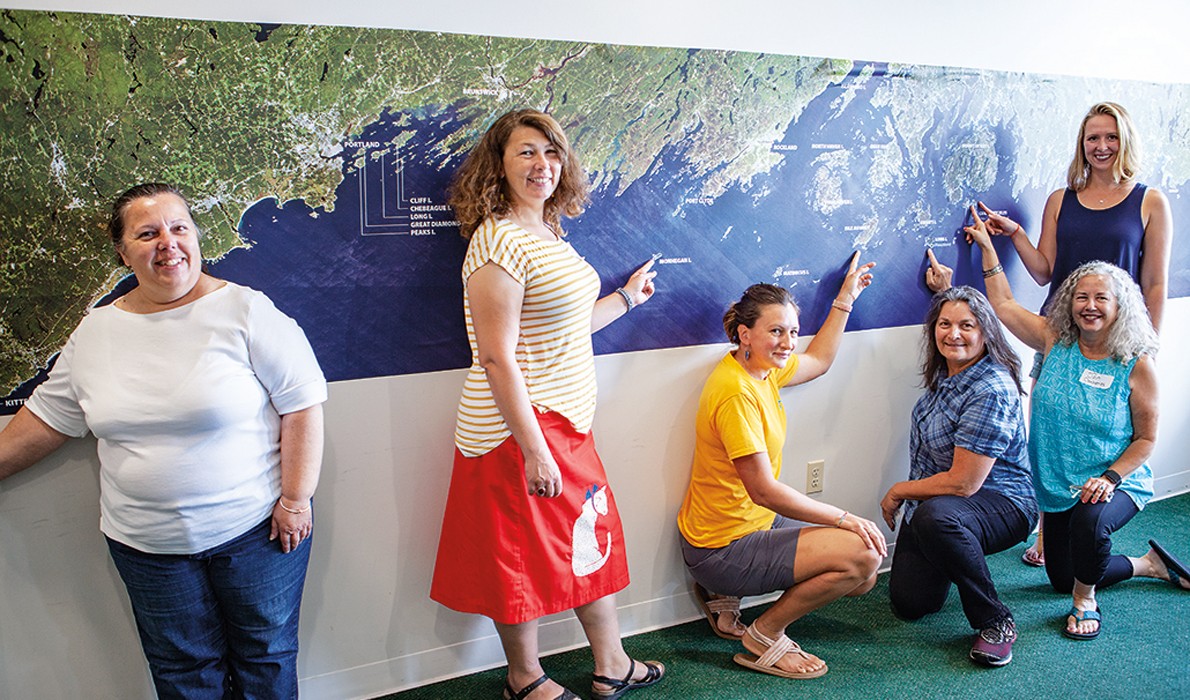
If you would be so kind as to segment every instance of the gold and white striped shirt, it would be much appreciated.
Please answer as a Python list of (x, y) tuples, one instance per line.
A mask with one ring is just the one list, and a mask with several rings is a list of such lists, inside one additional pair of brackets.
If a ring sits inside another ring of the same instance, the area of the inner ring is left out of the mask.
[(495, 263), (525, 288), (515, 357), (525, 379), (531, 403), (539, 409), (556, 412), (568, 419), (579, 433), (590, 431), (596, 402), (596, 383), (591, 335), (591, 318), (600, 288), (599, 276), (566, 241), (543, 241), (510, 221), (488, 218), (473, 232), (462, 268), (465, 319), (473, 361), (466, 378), (458, 410), (455, 443), (465, 456), (473, 457), (488, 453), (511, 435), (495, 403), (483, 368), (478, 363), (478, 353), (466, 286), (469, 276), (489, 261)]

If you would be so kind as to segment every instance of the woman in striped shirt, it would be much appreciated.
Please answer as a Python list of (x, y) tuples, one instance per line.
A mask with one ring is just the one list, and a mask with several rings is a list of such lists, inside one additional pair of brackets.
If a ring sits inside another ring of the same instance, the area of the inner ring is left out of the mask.
[(533, 109), (505, 113), (490, 127), (457, 173), (449, 195), (464, 236), (470, 240), (463, 266), (464, 310), (473, 360), (464, 385), (458, 413), (454, 466), (430, 597), (455, 610), (488, 616), (494, 621), (509, 663), (504, 699), (565, 700), (577, 696), (546, 677), (538, 657), (538, 618), (574, 608), (595, 655), (592, 697), (611, 698), (660, 681), (665, 667), (659, 663), (633, 661), (621, 647), (614, 594), (629, 583), (620, 518), (590, 432), (596, 395), (592, 334), (653, 296), (652, 261), (635, 271), (621, 288), (599, 299), (599, 276), (562, 237), (561, 217), (580, 214), (587, 199), (587, 177), (556, 120)]

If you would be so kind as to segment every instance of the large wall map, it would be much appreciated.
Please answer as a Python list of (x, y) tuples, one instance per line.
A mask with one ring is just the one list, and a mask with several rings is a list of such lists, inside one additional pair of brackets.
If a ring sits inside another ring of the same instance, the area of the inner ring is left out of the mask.
[[(957, 235), (967, 204), (979, 198), (1036, 229), (1045, 194), (1062, 183), (1080, 117), (1095, 100), (1114, 99), (1133, 109), (1147, 148), (1145, 181), (1170, 195), (1176, 222), (1190, 221), (1184, 191), (1190, 178), (1190, 95), (1187, 85), (1154, 84), (715, 50), (656, 48), (361, 28), (254, 24), (12, 10), (0, 14), (0, 236), (0, 408), (15, 411), (88, 308), (111, 299), (129, 285), (102, 228), (108, 204), (125, 187), (144, 180), (174, 181), (191, 196), (213, 274), (261, 289), (306, 329), (329, 380), (455, 369), (469, 363), (462, 322), (459, 268), (464, 249), (443, 192), (462, 155), (497, 114), (525, 105), (545, 109), (562, 121), (592, 175), (594, 198), (586, 214), (569, 224), (570, 239), (613, 289), (634, 268), (659, 252), (656, 300), (596, 336), (597, 352), (614, 352), (722, 341), (721, 310), (749, 283), (768, 280), (791, 287), (803, 306), (803, 332), (814, 332), (825, 314), (852, 249), (877, 262), (878, 284), (859, 301), (851, 330), (919, 323), (928, 297), (920, 281), (926, 245), (957, 266), (961, 280), (973, 280), (971, 252)], [(1174, 240), (1172, 295), (1190, 295), (1190, 245)], [(1036, 304), (1043, 296), (1016, 264), (1010, 272), (1022, 296)]]

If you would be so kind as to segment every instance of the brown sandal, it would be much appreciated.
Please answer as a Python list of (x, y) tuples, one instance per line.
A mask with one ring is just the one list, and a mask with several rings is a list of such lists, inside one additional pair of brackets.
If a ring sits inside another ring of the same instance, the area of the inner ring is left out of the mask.
[(694, 589), (695, 597), (715, 634), (724, 639), (738, 641), (742, 638), (743, 634), (735, 635), (721, 630), (718, 625), (719, 615), (730, 615), (738, 625), (740, 621), (740, 598), (728, 596), (714, 596), (699, 584), (695, 582)]

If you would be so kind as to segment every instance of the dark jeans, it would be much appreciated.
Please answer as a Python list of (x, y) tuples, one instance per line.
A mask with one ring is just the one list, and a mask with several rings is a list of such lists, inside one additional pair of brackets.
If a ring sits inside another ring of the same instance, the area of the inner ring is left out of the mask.
[(1102, 589), (1134, 576), (1132, 564), (1126, 556), (1112, 554), (1111, 534), (1121, 528), (1139, 512), (1133, 500), (1122, 492), (1116, 492), (1111, 502), (1094, 504), (1078, 502), (1069, 510), (1056, 513), (1046, 512), (1044, 524), (1044, 549), (1047, 574), (1054, 589), (1061, 593), (1072, 593), (1074, 579)]
[[(1012, 614), (999, 599), (985, 561), (985, 556), (1002, 551), (1024, 540), (1036, 522), (1036, 514), (1027, 513), (1004, 495), (984, 488), (969, 497), (951, 496), (936, 496), (920, 503), (897, 538), (890, 579), (890, 596), (894, 614), (903, 619), (917, 619), (942, 609), (952, 583), (957, 587), (965, 615), (973, 629), (982, 629)], [(1047, 555), (1049, 531), (1046, 519)]]
[(266, 521), (249, 532), (212, 549), (192, 555), (164, 555), (145, 553), (108, 538), (109, 550), (128, 591), (142, 645), (160, 699), (297, 698), (297, 637), (301, 597), (310, 551), (309, 538), (288, 554), (282, 553), (278, 542), (268, 540), (270, 521)]

